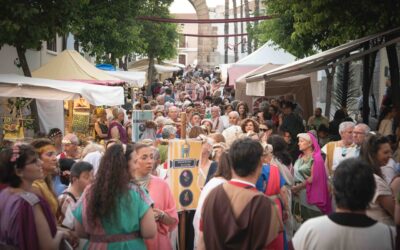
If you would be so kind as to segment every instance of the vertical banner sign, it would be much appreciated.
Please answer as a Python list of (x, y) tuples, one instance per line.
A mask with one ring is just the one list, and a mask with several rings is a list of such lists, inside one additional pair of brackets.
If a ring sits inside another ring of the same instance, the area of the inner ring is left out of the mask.
[(171, 140), (169, 143), (168, 156), (169, 178), (169, 184), (175, 200), (177, 209), (178, 211), (187, 210), (196, 210), (201, 189), (198, 184), (198, 176), (199, 172), (198, 169), (202, 146), (201, 141), (193, 140)]
[(153, 112), (150, 110), (149, 112), (148, 110), (144, 111), (137, 110), (133, 110), (132, 113), (132, 142), (136, 142), (140, 141), (144, 131), (145, 131), (145, 122), (149, 120), (153, 120)]
[(90, 117), (90, 113), (89, 111), (85, 112), (77, 111), (74, 110), (73, 115), (72, 128), (73, 132), (84, 134), (86, 135), (89, 134)]

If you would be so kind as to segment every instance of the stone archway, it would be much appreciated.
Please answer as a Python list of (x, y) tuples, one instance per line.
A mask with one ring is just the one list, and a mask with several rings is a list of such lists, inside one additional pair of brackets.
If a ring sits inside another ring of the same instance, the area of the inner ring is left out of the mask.
[[(212, 38), (198, 37), (198, 65), (203, 66), (215, 66), (215, 57), (212, 55), (217, 46), (217, 38)], [(209, 10), (207, 5), (206, 0), (189, 0), (196, 12), (198, 19), (209, 19)], [(214, 34), (211, 24), (198, 24), (198, 35), (207, 34)]]

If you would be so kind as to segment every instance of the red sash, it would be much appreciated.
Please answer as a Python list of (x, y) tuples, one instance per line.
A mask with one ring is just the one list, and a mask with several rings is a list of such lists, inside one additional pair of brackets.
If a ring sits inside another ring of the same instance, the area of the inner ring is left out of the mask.
[[(274, 166), (275, 165), (270, 165), (270, 173), (265, 194), (266, 195), (272, 199), (275, 203), (277, 205), (280, 219), (282, 220), (282, 205), (280, 200), (277, 195), (281, 194), (280, 193), (280, 175), (278, 167)], [(284, 241), (283, 232), (281, 232), (275, 240), (268, 245), (268, 249), (276, 249), (283, 250), (284, 248)]]

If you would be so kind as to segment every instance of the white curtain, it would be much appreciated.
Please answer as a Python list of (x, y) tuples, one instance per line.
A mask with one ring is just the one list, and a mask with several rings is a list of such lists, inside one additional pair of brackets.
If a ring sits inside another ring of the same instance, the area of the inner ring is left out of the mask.
[(40, 131), (45, 133), (47, 134), (51, 128), (58, 128), (62, 130), (60, 131), (64, 131), (64, 112), (63, 101), (43, 100), (36, 99), (36, 103), (38, 112), (39, 120)]

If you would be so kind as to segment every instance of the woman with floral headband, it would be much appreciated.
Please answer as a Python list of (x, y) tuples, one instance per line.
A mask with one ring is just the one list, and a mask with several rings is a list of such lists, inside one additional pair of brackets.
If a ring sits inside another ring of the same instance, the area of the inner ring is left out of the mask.
[[(8, 148), (0, 152), (0, 182), (5, 183), (9, 186), (0, 193), (0, 249), (34, 249), (59, 249), (60, 242), (64, 239), (72, 239), (69, 231), (57, 231), (56, 223), (47, 203), (43, 198), (33, 193), (32, 183), (43, 178), (43, 173), (40, 161), (33, 147), (29, 145), (15, 145), (11, 148)], [(75, 241), (71, 245), (76, 246)]]
[(43, 177), (38, 179), (33, 182), (33, 192), (46, 200), (50, 207), (51, 212), (55, 216), (57, 215), (58, 207), (58, 203), (53, 181), (53, 175), (57, 173), (57, 165), (56, 150), (49, 139), (36, 139), (31, 144), (35, 149), (42, 163), (43, 173)]

